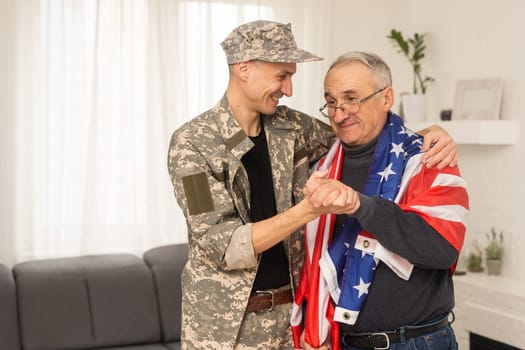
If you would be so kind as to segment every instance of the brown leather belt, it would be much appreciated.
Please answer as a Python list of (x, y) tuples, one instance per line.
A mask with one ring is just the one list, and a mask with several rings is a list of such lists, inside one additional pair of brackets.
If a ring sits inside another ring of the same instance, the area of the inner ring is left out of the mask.
[(284, 290), (270, 290), (258, 291), (254, 293), (250, 296), (246, 310), (247, 312), (268, 311), (272, 311), (276, 305), (284, 304), (292, 302), (293, 298), (291, 289)]

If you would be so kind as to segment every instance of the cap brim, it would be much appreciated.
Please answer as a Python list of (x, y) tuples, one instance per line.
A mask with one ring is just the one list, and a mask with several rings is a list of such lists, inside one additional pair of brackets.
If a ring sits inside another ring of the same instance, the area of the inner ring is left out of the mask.
[(279, 50), (279, 52), (275, 54), (264, 57), (259, 58), (260, 60), (269, 62), (290, 63), (300, 63), (305, 62), (320, 61), (325, 59), (321, 57), (302, 49), (296, 48), (292, 48), (294, 49), (289, 49)]

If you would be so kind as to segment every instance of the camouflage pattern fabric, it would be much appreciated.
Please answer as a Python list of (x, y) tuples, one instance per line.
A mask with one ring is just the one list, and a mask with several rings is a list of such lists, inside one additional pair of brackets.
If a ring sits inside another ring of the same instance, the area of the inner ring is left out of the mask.
[(277, 305), (274, 311), (270, 312), (254, 312), (246, 313), (240, 329), (236, 344), (234, 350), (266, 350), (270, 349), (289, 350), (294, 350), (294, 345), (291, 330), (290, 323), (292, 303)]
[(226, 56), (228, 64), (233, 64), (253, 60), (259, 60), (269, 62), (273, 62), (296, 63), (322, 60), (322, 58), (302, 49), (298, 48), (291, 29), (291, 24), (284, 24), (276, 22), (259, 20), (241, 25), (232, 31), (221, 44)]
[[(254, 145), (235, 120), (225, 95), (216, 106), (176, 130), (172, 136), (168, 157), (168, 167), (176, 198), (186, 218), (188, 229), (189, 258), (182, 275), (183, 300), (182, 305), (182, 349), (234, 349), (258, 266), (258, 258), (253, 251), (249, 213), (250, 192), (247, 174), (240, 160)], [(274, 115), (263, 117), (273, 175), (277, 211), (282, 212), (303, 199), (302, 190), (308, 177), (310, 163), (326, 153), (334, 138), (330, 127), (311, 117), (280, 105)], [(290, 235), (285, 241), (285, 247), (289, 262), (293, 289), (297, 284), (303, 259), (303, 231), (299, 230)], [(270, 337), (266, 328), (262, 325), (253, 329), (254, 338)], [(285, 324), (290, 325), (287, 317)]]

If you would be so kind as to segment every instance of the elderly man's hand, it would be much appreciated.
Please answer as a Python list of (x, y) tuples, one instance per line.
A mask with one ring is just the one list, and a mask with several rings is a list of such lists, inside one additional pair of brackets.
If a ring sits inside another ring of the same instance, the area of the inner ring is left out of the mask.
[(358, 193), (350, 187), (337, 180), (330, 179), (326, 179), (327, 171), (315, 171), (308, 180), (304, 190), (304, 193), (308, 202), (322, 214), (332, 213), (333, 214), (352, 214), (358, 209), (360, 205)]
[(417, 132), (425, 137), (422, 149), (425, 153), (422, 158), (422, 162), (425, 163), (428, 168), (435, 166), (439, 169), (442, 169), (447, 166), (453, 167), (457, 165), (458, 159), (457, 146), (455, 141), (451, 137), (445, 129), (437, 125), (433, 125), (429, 127)]

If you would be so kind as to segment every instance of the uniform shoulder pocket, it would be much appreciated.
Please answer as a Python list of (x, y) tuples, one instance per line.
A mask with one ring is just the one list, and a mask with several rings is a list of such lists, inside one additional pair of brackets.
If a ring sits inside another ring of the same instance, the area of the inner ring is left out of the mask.
[(211, 194), (209, 183), (207, 179), (207, 175), (204, 173), (193, 174), (182, 178), (183, 186), (188, 205), (189, 215), (195, 215), (215, 210)]

